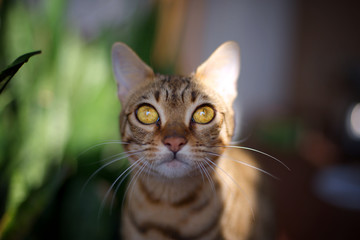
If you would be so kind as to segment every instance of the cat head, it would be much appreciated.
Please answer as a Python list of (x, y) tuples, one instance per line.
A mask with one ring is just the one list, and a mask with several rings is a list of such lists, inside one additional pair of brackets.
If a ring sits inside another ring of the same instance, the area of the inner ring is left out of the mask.
[(122, 106), (120, 117), (120, 129), (123, 141), (128, 144), (123, 145), (128, 152), (130, 161), (139, 167), (143, 166), (149, 174), (169, 178), (179, 178), (191, 175), (200, 175), (201, 168), (212, 169), (211, 161), (216, 161), (223, 150), (223, 146), (229, 143), (233, 134), (234, 124), (232, 104), (237, 95), (236, 84), (240, 68), (240, 52), (238, 46), (235, 42), (226, 42), (219, 47), (207, 60), (198, 67), (196, 71), (188, 76), (171, 76), (156, 74), (126, 45), (122, 43), (114, 43), (112, 50), (112, 58), (114, 74), (117, 82), (118, 96)]

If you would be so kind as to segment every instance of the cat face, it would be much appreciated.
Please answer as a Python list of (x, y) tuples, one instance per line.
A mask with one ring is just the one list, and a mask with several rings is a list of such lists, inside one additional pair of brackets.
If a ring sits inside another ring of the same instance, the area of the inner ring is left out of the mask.
[(167, 178), (180, 178), (192, 175), (199, 175), (203, 167), (210, 171), (214, 167), (209, 164), (206, 158), (216, 161), (217, 156), (222, 153), (222, 146), (230, 141), (233, 131), (233, 124), (232, 103), (236, 95), (236, 81), (239, 69), (233, 65), (239, 65), (238, 49), (236, 43), (225, 43), (203, 64), (197, 69), (196, 73), (187, 77), (155, 75), (150, 68), (145, 65), (126, 45), (118, 43), (113, 46), (113, 58), (114, 70), (118, 85), (118, 95), (123, 107), (120, 117), (120, 125), (122, 140), (128, 143), (124, 147), (130, 153), (129, 160), (139, 168), (143, 168), (144, 173)]

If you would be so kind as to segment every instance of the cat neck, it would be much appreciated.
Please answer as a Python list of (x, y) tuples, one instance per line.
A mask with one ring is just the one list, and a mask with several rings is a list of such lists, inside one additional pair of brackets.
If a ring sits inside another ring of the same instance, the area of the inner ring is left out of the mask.
[(185, 201), (191, 199), (196, 198), (201, 195), (204, 195), (201, 197), (211, 197), (218, 192), (220, 185), (217, 179), (213, 174), (214, 173), (209, 173), (210, 181), (207, 177), (199, 175), (197, 176), (189, 176), (181, 178), (176, 178), (172, 179), (163, 177), (155, 176), (140, 176), (137, 182), (137, 187), (147, 196), (153, 201), (158, 201), (171, 203), (175, 203)]

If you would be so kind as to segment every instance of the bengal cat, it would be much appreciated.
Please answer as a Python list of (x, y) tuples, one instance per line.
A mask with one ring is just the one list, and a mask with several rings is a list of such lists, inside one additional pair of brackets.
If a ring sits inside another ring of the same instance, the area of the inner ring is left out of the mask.
[(229, 240), (252, 239), (273, 239), (272, 230), (273, 221), (266, 188), (260, 172), (253, 169), (258, 167), (254, 159), (234, 146), (229, 146), (234, 130), (234, 112), (232, 105), (237, 95), (236, 85), (240, 69), (240, 51), (236, 42), (226, 42), (219, 47), (194, 73), (188, 76), (172, 76), (156, 74), (124, 43), (114, 43), (112, 50), (113, 68), (118, 88), (118, 96), (122, 105), (120, 117), (120, 131), (130, 166), (128, 170), (132, 171), (122, 215), (122, 239), (129, 240), (153, 239), (157, 240), (174, 239), (178, 240), (223, 239)]

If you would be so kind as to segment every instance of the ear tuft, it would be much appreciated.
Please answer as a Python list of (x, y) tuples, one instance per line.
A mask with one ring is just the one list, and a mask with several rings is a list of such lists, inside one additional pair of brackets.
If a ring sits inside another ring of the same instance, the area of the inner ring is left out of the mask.
[(121, 102), (124, 102), (127, 98), (130, 92), (145, 81), (148, 81), (154, 79), (154, 74), (153, 70), (140, 59), (132, 49), (125, 44), (120, 42), (118, 42), (113, 45), (112, 50), (112, 62), (114, 74), (117, 82), (118, 90), (118, 96)]
[(216, 49), (208, 59), (198, 67), (195, 74), (195, 78), (200, 81), (204, 84), (209, 86), (219, 92), (228, 103), (232, 104), (237, 94), (237, 80), (239, 75), (240, 69), (240, 50), (237, 43), (232, 41), (224, 43)]

